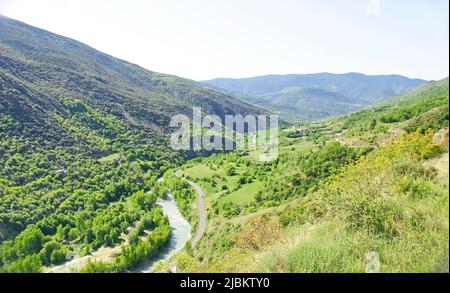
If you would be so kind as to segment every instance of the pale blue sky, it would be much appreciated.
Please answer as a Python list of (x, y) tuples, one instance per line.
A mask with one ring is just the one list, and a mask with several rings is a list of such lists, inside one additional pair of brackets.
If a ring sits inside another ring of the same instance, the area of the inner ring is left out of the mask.
[(220, 77), (244, 77), (269, 74), (328, 72), (360, 72), (368, 74), (397, 74), (428, 79), (438, 79), (448, 76), (449, 30), (449, 0), (255, 0), (124, 0), (120, 1), (108, 0), (0, 0), (0, 14), (5, 15), (54, 32), (71, 37), (112, 55), (138, 64), (148, 69), (198, 80)]

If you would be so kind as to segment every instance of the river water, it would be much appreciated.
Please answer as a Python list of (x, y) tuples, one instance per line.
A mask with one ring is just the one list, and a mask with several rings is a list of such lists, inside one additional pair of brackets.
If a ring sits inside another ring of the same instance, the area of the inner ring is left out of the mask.
[(137, 269), (133, 272), (142, 273), (149, 273), (153, 272), (153, 267), (157, 262), (162, 261), (168, 260), (172, 255), (182, 249), (187, 242), (191, 239), (191, 226), (187, 220), (182, 216), (176, 204), (174, 197), (170, 194), (166, 195), (166, 199), (158, 201), (158, 205), (162, 210), (164, 214), (168, 217), (171, 229), (171, 235), (169, 240), (169, 244), (163, 252), (156, 257), (148, 261), (142, 265)]

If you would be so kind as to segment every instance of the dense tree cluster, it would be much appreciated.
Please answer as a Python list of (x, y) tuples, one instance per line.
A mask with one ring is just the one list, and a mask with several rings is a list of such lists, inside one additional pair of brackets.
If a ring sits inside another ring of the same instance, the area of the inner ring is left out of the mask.
[[(144, 230), (153, 230), (166, 223), (162, 220), (154, 217), (156, 196), (145, 193), (168, 168), (170, 156), (142, 140), (145, 135), (138, 130), (129, 128), (125, 123), (111, 115), (104, 115), (79, 100), (62, 99), (66, 115), (56, 117), (62, 127), (75, 137), (78, 143), (62, 147), (57, 147), (27, 138), (16, 126), (15, 120), (7, 115), (0, 116), (0, 199), (0, 228), (5, 231), (0, 248), (0, 269), (4, 271), (40, 271), (42, 266), (48, 266), (63, 263), (69, 254), (84, 255), (104, 246), (114, 246), (125, 242), (128, 236), (128, 229), (136, 222), (140, 223), (139, 236)], [(108, 154), (115, 154), (112, 159), (108, 159)]]
[[(232, 188), (228, 185), (223, 185), (226, 187), (221, 195), (223, 197), (228, 195), (255, 181), (262, 182), (263, 188), (256, 194), (254, 202), (238, 203), (227, 201), (223, 202), (219, 198), (211, 203), (214, 212), (228, 218), (236, 216), (242, 213), (250, 213), (262, 207), (275, 206), (286, 200), (305, 195), (310, 191), (318, 187), (319, 183), (339, 172), (341, 168), (356, 160), (361, 156), (366, 154), (372, 149), (368, 148), (351, 148), (336, 142), (323, 145), (319, 145), (317, 149), (304, 152), (289, 152), (281, 154), (278, 159), (268, 163), (252, 163), (247, 159), (240, 157), (237, 153), (224, 156), (217, 156), (207, 159), (209, 166), (217, 165), (224, 166), (224, 176), (237, 176), (236, 168), (245, 168), (245, 172), (238, 176), (236, 185)], [(214, 186), (216, 174), (210, 178), (201, 179), (204, 182)]]

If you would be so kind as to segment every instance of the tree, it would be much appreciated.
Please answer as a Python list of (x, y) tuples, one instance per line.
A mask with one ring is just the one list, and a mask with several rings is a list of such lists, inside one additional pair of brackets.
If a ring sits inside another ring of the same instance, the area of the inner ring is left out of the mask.
[(233, 166), (229, 166), (225, 171), (227, 176), (234, 176), (236, 173), (236, 171), (234, 167)]
[(12, 263), (7, 270), (8, 272), (15, 273), (35, 273), (40, 272), (42, 267), (42, 263), (39, 256), (37, 255), (32, 255), (26, 257), (22, 259), (19, 259)]
[(85, 238), (85, 242), (90, 243), (92, 243), (95, 238), (95, 235), (92, 229), (90, 227), (86, 232)]
[(52, 263), (51, 258), (53, 251), (54, 251), (60, 248), (60, 244), (55, 241), (51, 241), (46, 243), (40, 253), (42, 261), (44, 264), (48, 265)]
[(16, 238), (15, 243), (20, 255), (30, 255), (39, 252), (42, 248), (44, 240), (44, 235), (41, 230), (34, 225), (31, 225), (25, 230)]
[(66, 258), (66, 253), (65, 251), (60, 249), (61, 250), (54, 250), (51, 255), (50, 259), (52, 264), (59, 264), (64, 262)]

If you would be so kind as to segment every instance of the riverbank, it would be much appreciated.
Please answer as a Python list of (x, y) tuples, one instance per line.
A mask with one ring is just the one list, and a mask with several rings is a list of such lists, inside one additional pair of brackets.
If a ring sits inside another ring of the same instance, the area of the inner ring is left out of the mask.
[(158, 202), (158, 206), (162, 209), (163, 213), (168, 217), (171, 229), (171, 234), (169, 244), (163, 252), (159, 256), (148, 261), (136, 268), (133, 272), (138, 273), (149, 273), (153, 272), (153, 266), (158, 262), (167, 260), (174, 254), (183, 248), (187, 242), (191, 239), (191, 226), (187, 220), (182, 216), (176, 204), (174, 197), (169, 193), (165, 199)]

